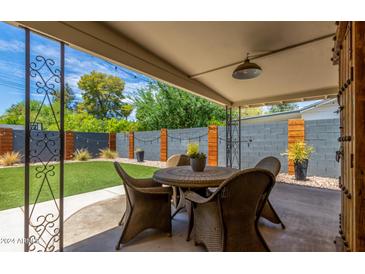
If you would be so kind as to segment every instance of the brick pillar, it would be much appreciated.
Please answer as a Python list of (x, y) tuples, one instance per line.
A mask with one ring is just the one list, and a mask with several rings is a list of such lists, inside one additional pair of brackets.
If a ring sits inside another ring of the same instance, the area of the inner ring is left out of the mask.
[(212, 125), (208, 127), (208, 165), (211, 166), (217, 166), (218, 164), (218, 128), (216, 125)]
[(160, 132), (160, 161), (166, 162), (168, 157), (168, 139), (167, 130), (166, 128), (162, 128)]
[(71, 131), (66, 131), (65, 134), (65, 154), (64, 156), (65, 160), (72, 160), (74, 156), (73, 154), (74, 152), (74, 133)]
[(13, 130), (10, 128), (0, 128), (0, 155), (2, 155), (8, 152), (12, 152), (13, 150)]
[(134, 132), (130, 132), (129, 135), (129, 159), (134, 159)]
[(116, 151), (116, 133), (109, 133), (108, 145), (110, 150), (115, 151)]
[[(288, 120), (288, 149), (290, 149), (290, 145), (297, 142), (304, 142), (305, 134), (305, 127), (304, 120), (302, 119), (290, 119), (292, 120)], [(294, 165), (293, 161), (288, 161), (288, 174), (293, 175), (294, 175)]]

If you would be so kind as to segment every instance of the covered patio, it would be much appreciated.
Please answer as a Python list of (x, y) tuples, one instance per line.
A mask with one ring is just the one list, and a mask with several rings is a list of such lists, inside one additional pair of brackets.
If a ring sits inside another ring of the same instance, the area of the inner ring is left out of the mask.
[[(340, 209), (340, 191), (328, 190), (285, 184), (278, 182), (270, 195), (273, 204), (287, 227), (284, 231), (280, 225), (275, 225), (264, 219), (260, 220), (260, 229), (271, 250), (276, 251), (291, 252), (295, 251), (302, 252), (334, 252), (336, 248), (333, 241), (338, 229), (338, 213)], [(152, 229), (143, 232), (121, 249), (122, 252), (135, 251), (160, 251), (164, 252), (179, 251), (189, 252), (200, 251), (205, 251), (204, 247), (194, 245), (194, 240), (186, 241), (186, 233), (188, 225), (188, 217), (186, 212), (182, 212), (173, 219), (172, 237), (167, 237), (165, 234)], [(115, 245), (120, 235), (120, 227), (116, 227), (66, 247), (65, 251), (83, 252), (88, 251), (96, 252), (107, 251), (115, 251)], [(124, 199), (115, 199), (108, 202), (111, 206), (99, 205), (100, 212), (96, 207), (92, 209), (98, 212), (97, 222), (93, 224), (102, 223), (103, 215), (110, 221), (112, 217), (117, 224), (121, 214), (120, 208), (124, 209)], [(73, 237), (67, 231), (72, 231), (77, 226), (77, 222), (87, 222), (90, 217), (87, 210), (81, 210), (73, 224), (66, 224), (66, 242)], [(110, 207), (114, 210), (113, 215), (110, 214)]]
[[(339, 80), (343, 90), (353, 84), (359, 98), (363, 98), (361, 70), (364, 66), (363, 61), (356, 63), (355, 69), (346, 69), (349, 64), (347, 59), (341, 55), (342, 45), (348, 36), (355, 41), (354, 45), (364, 46), (365, 42), (362, 36), (365, 30), (363, 26), (355, 23), (341, 23), (336, 27), (335, 22), (12, 22), (17, 25), (26, 28), (26, 32), (35, 31), (61, 42), (61, 67), (64, 59), (64, 44), (69, 45), (150, 76), (225, 106), (227, 111), (226, 128), (226, 167), (241, 168), (241, 119), (235, 120), (231, 111), (242, 108), (336, 97), (339, 89)], [(272, 251), (336, 251), (335, 238), (339, 236), (336, 242), (339, 250), (364, 251), (363, 202), (364, 185), (363, 160), (360, 153), (345, 156), (355, 145), (341, 153), (341, 161), (348, 163), (342, 168), (340, 185), (342, 192), (289, 185), (276, 183), (270, 197), (287, 228), (283, 230), (279, 227), (260, 221), (259, 228)], [(202, 247), (195, 247), (193, 241), (185, 242), (187, 219), (186, 213), (181, 213), (173, 220), (172, 237), (145, 231), (127, 245), (123, 246), (122, 251), (200, 251)], [(113, 251), (121, 229), (115, 228), (64, 248), (63, 243), (64, 233), (62, 195), (61, 190), (60, 205), (60, 251)], [(262, 74), (252, 80), (238, 80), (232, 77), (232, 71), (243, 62), (246, 56), (262, 68)], [(364, 105), (363, 99), (355, 110), (349, 106), (348, 113), (341, 112), (341, 122), (351, 118), (357, 123), (356, 144), (360, 149), (365, 140), (361, 134), (364, 129), (360, 113)], [(349, 142), (353, 127), (342, 133), (341, 142)], [(352, 75), (350, 80), (345, 74), (338, 78), (338, 68), (332, 64), (337, 62), (340, 57), (340, 70)], [(359, 60), (364, 56), (360, 46), (357, 52), (354, 48), (354, 60)], [(29, 238), (28, 221), (25, 225), (25, 238)], [(350, 95), (348, 101), (338, 101), (343, 104), (349, 104)], [(63, 137), (62, 122), (60, 132)], [(352, 26), (353, 32), (347, 32)], [(61, 136), (61, 144), (65, 143)], [(63, 183), (61, 179), (60, 190)]]

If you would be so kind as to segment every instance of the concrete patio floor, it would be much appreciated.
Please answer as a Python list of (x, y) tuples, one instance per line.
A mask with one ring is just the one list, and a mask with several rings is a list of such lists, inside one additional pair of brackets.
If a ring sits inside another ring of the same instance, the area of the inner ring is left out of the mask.
[[(260, 223), (260, 229), (263, 235), (272, 251), (335, 251), (334, 239), (337, 234), (338, 226), (338, 215), (340, 211), (340, 193), (339, 191), (277, 183), (271, 195), (270, 199), (286, 226), (285, 231), (278, 225), (273, 225), (263, 219)], [(166, 234), (153, 230), (147, 230), (143, 232), (126, 245), (120, 251), (205, 251), (204, 247), (200, 246), (195, 246), (193, 239), (189, 242), (185, 241), (187, 228), (187, 216), (185, 212), (177, 215), (173, 222), (173, 236), (169, 238)], [(65, 251), (115, 251), (115, 247), (120, 235), (120, 228), (117, 226), (108, 230), (86, 239), (75, 243), (65, 248)], [(112, 217), (108, 214), (104, 215), (114, 219), (116, 224), (119, 221), (121, 212), (120, 207)], [(98, 213), (101, 217), (102, 210)]]

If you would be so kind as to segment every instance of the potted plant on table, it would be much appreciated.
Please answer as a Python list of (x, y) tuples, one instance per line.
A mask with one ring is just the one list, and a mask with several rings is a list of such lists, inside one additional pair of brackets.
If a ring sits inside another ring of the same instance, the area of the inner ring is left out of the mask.
[(144, 160), (144, 150), (140, 148), (137, 148), (135, 152), (136, 154), (137, 162), (143, 162)]
[(206, 156), (204, 153), (200, 152), (199, 151), (199, 144), (194, 144), (193, 142), (192, 144), (188, 144), (187, 149), (187, 154), (190, 158), (190, 163), (192, 170), (196, 172), (200, 172), (204, 171), (206, 164)]
[(314, 151), (314, 149), (312, 146), (308, 145), (304, 142), (297, 142), (293, 144), (289, 146), (289, 148), (285, 154), (288, 156), (288, 160), (293, 161), (294, 165), (295, 173), (295, 179), (298, 180), (302, 180), (302, 181), (306, 180), (308, 166), (308, 162), (311, 155)]

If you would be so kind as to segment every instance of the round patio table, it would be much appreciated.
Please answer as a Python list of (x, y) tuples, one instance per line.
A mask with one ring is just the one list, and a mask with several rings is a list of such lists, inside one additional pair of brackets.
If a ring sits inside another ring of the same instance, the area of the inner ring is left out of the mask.
[[(171, 218), (172, 218), (182, 209), (186, 207), (186, 202), (184, 196), (184, 191), (193, 189), (196, 191), (201, 192), (206, 190), (206, 188), (213, 187), (218, 187), (222, 182), (230, 177), (238, 171), (238, 169), (223, 167), (213, 167), (209, 166), (205, 168), (203, 172), (194, 172), (190, 166), (180, 166), (174, 167), (161, 169), (155, 172), (153, 176), (154, 181), (166, 185), (175, 186), (180, 189), (180, 196), (179, 203), (176, 209)], [(187, 237), (187, 241), (189, 241), (190, 235), (192, 228), (193, 224), (192, 215), (192, 210), (190, 205), (190, 209), (187, 209), (189, 217), (189, 225)]]
[(161, 169), (155, 172), (153, 178), (157, 182), (163, 184), (174, 186), (182, 188), (193, 188), (191, 189), (202, 188), (215, 187), (219, 186), (222, 182), (231, 176), (239, 170), (231, 168), (223, 167), (213, 167), (209, 166), (205, 168), (204, 172), (194, 172), (190, 166), (180, 166), (174, 167)]

